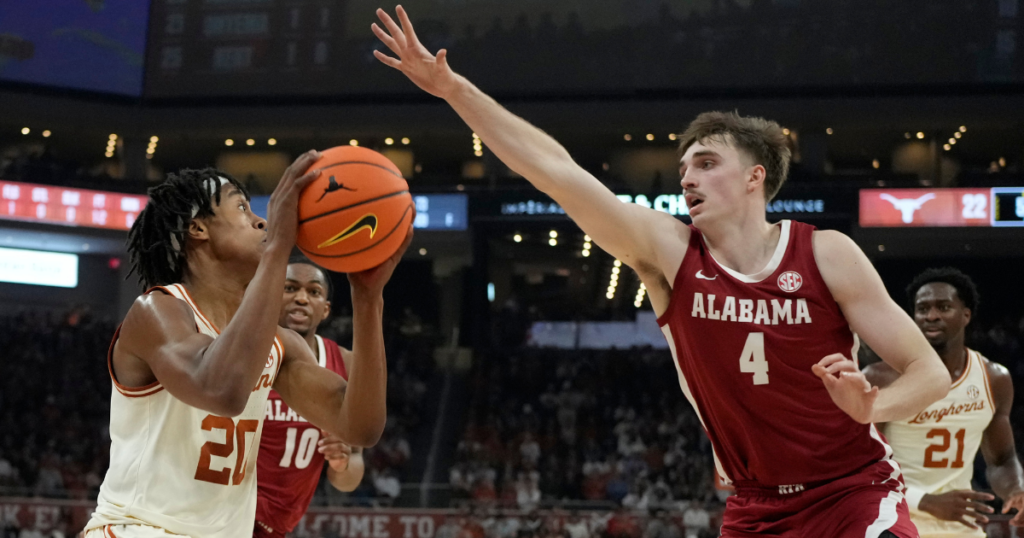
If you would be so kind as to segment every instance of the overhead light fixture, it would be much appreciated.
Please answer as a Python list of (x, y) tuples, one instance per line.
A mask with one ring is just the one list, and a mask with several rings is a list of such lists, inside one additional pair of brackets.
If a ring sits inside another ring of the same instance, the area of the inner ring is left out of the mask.
[(957, 141), (956, 139), (951, 137), (948, 141), (948, 142), (950, 145), (954, 145), (958, 142)]
[(392, 138), (388, 137), (384, 141), (386, 145), (390, 146), (394, 144), (394, 140)]
[(625, 141), (630, 141), (632, 140), (632, 136), (629, 134), (625, 134), (623, 138), (624, 138)]
[(428, 252), (426, 248), (421, 248), (419, 249), (419, 253), (421, 256), (425, 256), (427, 253)]
[(513, 237), (514, 242), (519, 243), (523, 240), (522, 235), (517, 233)]
[(924, 139), (925, 137), (925, 136), (924, 132), (917, 132), (916, 136), (918, 140), (919, 139)]
[(677, 135), (674, 133), (670, 133), (668, 136), (669, 140), (673, 141), (677, 140)]
[(646, 294), (646, 289), (645, 284), (641, 282), (640, 286), (635, 297), (634, 304), (635, 308), (639, 308), (642, 306), (643, 300)]
[(409, 138), (405, 137), (404, 136), (401, 140), (402, 144), (405, 145), (409, 145), (411, 141), (410, 140)]
[(23, 135), (27, 135), (30, 134), (31, 131), (29, 127), (24, 127), (20, 130)]
[(907, 131), (904, 135), (904, 136), (906, 139), (910, 139), (911, 138), (911, 134), (908, 132)]
[(949, 151), (951, 150), (951, 145), (949, 144), (944, 144), (943, 147), (944, 150)]
[(358, 146), (359, 144), (358, 140), (354, 139), (352, 139), (349, 141), (349, 145), (352, 146)]
[(548, 244), (553, 247), (554, 245), (555, 247), (558, 243), (558, 242), (556, 238), (551, 238), (550, 240), (549, 238)]
[(549, 237), (553, 238), (557, 238), (558, 236), (558, 234), (556, 230), (551, 230), (549, 233)]
[(962, 133), (960, 131), (956, 131), (955, 133), (954, 131), (954, 137), (958, 139), (959, 139), (962, 137)]
[(963, 125), (959, 127), (959, 131), (962, 133), (965, 133), (967, 130), (966, 126), (963, 126)]
[(274, 138), (269, 138), (267, 142), (267, 144), (271, 146), (275, 146), (277, 144), (277, 140)]
[(254, 146), (255, 144), (255, 140), (250, 138), (246, 140), (246, 145), (249, 146)]
[(45, 139), (46, 138), (50, 137), (52, 133), (51, 132), (50, 130), (44, 130), (43, 132), (42, 130), (42, 135)]
[(789, 136), (791, 133), (790, 129), (784, 127), (782, 131), (785, 136)]
[(155, 143), (159, 142), (159, 137), (155, 135), (150, 137), (150, 143)]
[(830, 127), (826, 129), (826, 133), (829, 135), (832, 135), (834, 132), (832, 128)]
[(655, 139), (654, 135), (649, 133), (649, 134), (646, 135), (646, 139), (649, 141), (653, 141)]
[(225, 145), (228, 146), (232, 146), (234, 145), (234, 141), (231, 139), (226, 139), (225, 141)]
[(880, 163), (878, 159), (873, 159), (872, 163), (872, 167), (875, 169), (879, 169), (880, 167)]

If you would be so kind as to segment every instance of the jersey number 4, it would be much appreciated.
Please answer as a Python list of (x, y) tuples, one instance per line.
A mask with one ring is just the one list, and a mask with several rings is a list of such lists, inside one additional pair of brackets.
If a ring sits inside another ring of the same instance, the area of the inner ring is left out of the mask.
[[(259, 424), (257, 420), (238, 420), (237, 423), (231, 418), (214, 415), (208, 415), (201, 423), (202, 429), (207, 431), (224, 430), (224, 443), (209, 441), (203, 445), (194, 478), (198, 480), (223, 485), (239, 485), (245, 477), (246, 471), (246, 454), (245, 449), (248, 440), (245, 434), (255, 434)], [(212, 456), (230, 458), (233, 453), (235, 456), (234, 473), (229, 465), (217, 470), (211, 470)]]
[(740, 371), (744, 373), (753, 373), (753, 385), (763, 385), (769, 383), (768, 368), (768, 362), (766, 361), (764, 347), (764, 333), (750, 333), (746, 341), (739, 361)]
[(319, 440), (320, 432), (318, 428), (313, 427), (304, 429), (298, 444), (298, 450), (296, 454), (296, 446), (297, 428), (292, 427), (287, 430), (285, 452), (278, 466), (285, 468), (290, 466), (294, 454), (294, 461), (296, 469), (304, 469), (308, 467), (313, 457)]
[[(965, 429), (960, 429), (953, 436), (948, 429), (942, 428), (937, 428), (929, 431), (926, 435), (927, 439), (939, 438), (938, 442), (927, 447), (924, 456), (924, 462), (923, 466), (926, 468), (961, 468), (965, 465), (963, 460)], [(949, 459), (945, 458), (938, 460), (935, 459), (935, 452), (943, 453), (950, 449), (951, 437), (956, 439), (957, 443), (956, 455), (954, 460), (951, 465)]]

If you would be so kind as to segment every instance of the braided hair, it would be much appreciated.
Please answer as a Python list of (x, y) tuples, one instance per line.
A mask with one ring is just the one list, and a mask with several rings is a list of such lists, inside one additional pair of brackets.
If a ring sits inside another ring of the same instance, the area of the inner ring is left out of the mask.
[(129, 232), (126, 244), (131, 266), (129, 274), (136, 273), (140, 281), (146, 288), (180, 282), (184, 272), (186, 256), (185, 245), (191, 219), (212, 216), (214, 203), (220, 205), (222, 185), (229, 183), (233, 185), (249, 200), (249, 195), (243, 185), (229, 175), (213, 168), (197, 169), (184, 169), (175, 174), (168, 174), (164, 182), (148, 190), (149, 202), (140, 214)]

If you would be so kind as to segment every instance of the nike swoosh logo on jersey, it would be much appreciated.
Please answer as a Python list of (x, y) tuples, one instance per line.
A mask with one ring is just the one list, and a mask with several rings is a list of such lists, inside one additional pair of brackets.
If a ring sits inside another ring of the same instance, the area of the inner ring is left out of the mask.
[(324, 248), (336, 244), (353, 236), (363, 229), (369, 229), (371, 239), (375, 234), (378, 224), (378, 220), (375, 214), (367, 214), (333, 237), (319, 244), (317, 248)]
[(700, 279), (709, 280), (713, 280), (717, 279), (718, 274), (713, 277), (708, 277), (704, 275), (703, 274), (702, 270), (699, 270), (696, 274), (696, 278)]

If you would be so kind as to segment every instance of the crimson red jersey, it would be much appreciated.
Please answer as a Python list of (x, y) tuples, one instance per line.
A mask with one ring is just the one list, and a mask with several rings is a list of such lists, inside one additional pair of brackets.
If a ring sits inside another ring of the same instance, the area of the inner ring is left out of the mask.
[[(266, 405), (266, 412), (257, 464), (257, 502), (256, 521), (265, 528), (272, 529), (273, 534), (284, 534), (291, 531), (305, 513), (313, 496), (320, 477), (325, 459), (317, 450), (322, 431), (292, 411), (276, 390), (271, 390)], [(338, 344), (317, 334), (318, 359), (321, 366), (337, 373), (347, 380), (347, 373)]]
[(890, 459), (891, 451), (873, 425), (861, 425), (836, 406), (811, 366), (829, 354), (840, 353), (856, 361), (857, 340), (818, 270), (812, 248), (813, 225), (782, 220), (779, 244), (767, 267), (755, 275), (744, 275), (718, 264), (708, 249), (699, 230), (693, 227), (689, 246), (674, 282), (669, 308), (658, 320), (673, 353), (682, 390), (696, 410), (711, 441), (720, 475), (739, 486), (779, 487), (783, 493), (804, 488), (804, 484), (829, 480), (855, 473), (882, 460), (892, 461), (891, 480), (901, 490), (899, 466)]

